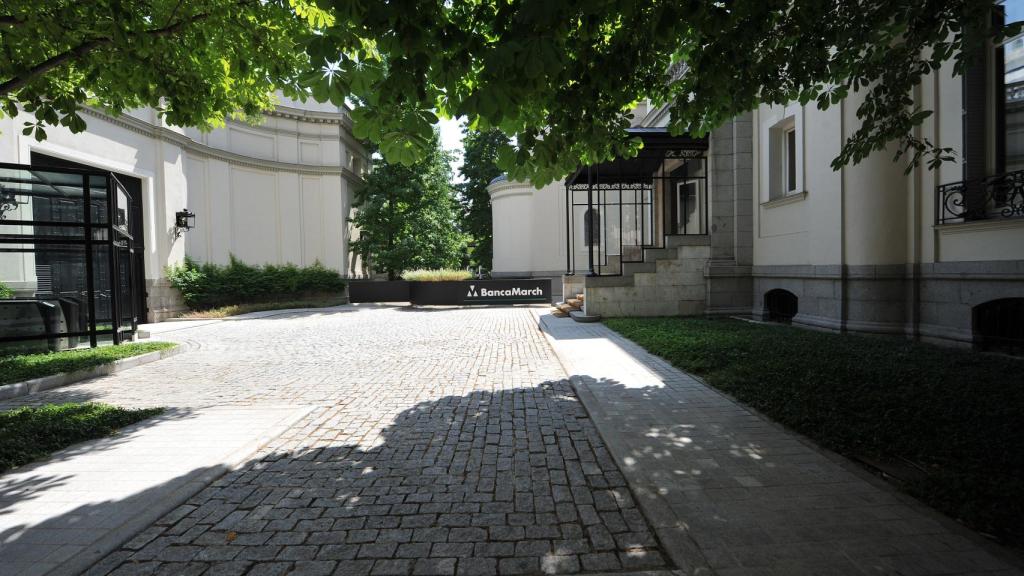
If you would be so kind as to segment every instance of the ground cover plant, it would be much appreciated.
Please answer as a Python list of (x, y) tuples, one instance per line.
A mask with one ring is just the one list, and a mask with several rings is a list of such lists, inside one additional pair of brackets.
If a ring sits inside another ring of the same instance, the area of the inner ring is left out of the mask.
[(1024, 413), (1024, 360), (913, 343), (897, 338), (834, 334), (785, 326), (756, 324), (737, 320), (677, 318), (613, 318), (605, 324), (683, 370), (696, 375), (780, 423), (840, 453), (870, 463), (882, 463), (882, 469), (908, 470), (895, 480), (905, 491), (972, 527), (1018, 547), (1024, 545)]
[(421, 269), (403, 272), (401, 276), (403, 280), (410, 281), (428, 282), (451, 281), (461, 281), (468, 280), (473, 278), (473, 273), (467, 270), (451, 269), (436, 269), (432, 270)]
[(167, 274), (169, 281), (181, 294), (187, 306), (194, 310), (203, 310), (232, 305), (274, 302), (292, 302), (305, 299), (322, 298), (328, 295), (340, 296), (346, 285), (339, 273), (317, 262), (310, 266), (300, 267), (292, 264), (253, 266), (245, 263), (231, 255), (228, 265), (198, 263), (188, 257), (182, 264), (168, 267)]
[(175, 347), (177, 344), (166, 342), (147, 342), (143, 343), (129, 343), (113, 346), (44, 353), (0, 355), (0, 385), (13, 383), (56, 374), (81, 370), (109, 363), (120, 359)]
[(45, 457), (50, 454), (76, 443), (112, 435), (118, 429), (162, 413), (164, 408), (128, 409), (97, 403), (67, 403), (20, 408), (0, 413), (0, 473)]
[(319, 298), (314, 297), (305, 299), (257, 303), (227, 305), (209, 309), (192, 311), (181, 314), (178, 318), (187, 319), (216, 319), (254, 312), (277, 310), (332, 307), (347, 303), (347, 299), (339, 296), (326, 296)]

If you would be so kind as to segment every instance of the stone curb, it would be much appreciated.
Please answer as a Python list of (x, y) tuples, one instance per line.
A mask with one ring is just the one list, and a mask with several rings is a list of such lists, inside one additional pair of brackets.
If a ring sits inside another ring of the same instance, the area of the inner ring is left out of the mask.
[[(791, 436), (797, 441), (874, 487), (891, 495), (908, 507), (945, 527), (951, 533), (965, 538), (981, 549), (1014, 568), (1024, 570), (1024, 557), (1016, 551), (988, 539), (955, 520), (900, 490), (896, 486), (857, 462), (822, 446), (812, 439), (782, 425), (727, 393), (708, 384), (703, 378), (676, 368), (731, 403), (749, 412), (779, 430)], [(707, 563), (700, 548), (687, 534), (688, 529), (681, 524), (674, 527), (654, 527), (655, 532), (665, 551), (672, 559), (678, 568), (696, 576), (709, 576), (715, 572)], [(549, 315), (537, 315), (537, 325), (568, 376), (569, 382), (606, 444), (610, 445), (604, 431), (593, 417), (592, 411), (599, 403), (581, 376), (572, 374), (555, 345), (555, 338), (550, 332), (550, 323), (556, 320)], [(648, 484), (642, 477), (634, 472), (627, 472), (628, 468), (613, 454), (630, 488), (639, 495), (645, 493), (656, 494), (657, 488)], [(652, 508), (646, 498), (635, 498), (648, 520), (658, 517), (663, 511)], [(625, 337), (615, 333), (615, 337), (631, 342)]]
[(299, 312), (333, 311), (339, 309), (351, 306), (351, 303), (343, 303), (339, 305), (308, 308), (288, 308), (260, 311), (246, 313), (218, 318), (169, 318), (165, 319), (160, 323), (165, 323), (169, 322), (176, 323), (201, 322), (207, 323), (212, 322), (237, 321), (249, 319), (256, 319)]
[(52, 389), (69, 385), (93, 378), (113, 374), (131, 368), (159, 360), (185, 352), (187, 347), (181, 343), (172, 348), (156, 351), (121, 359), (108, 363), (86, 369), (52, 375), (15, 383), (0, 385), (0, 401), (11, 399)]

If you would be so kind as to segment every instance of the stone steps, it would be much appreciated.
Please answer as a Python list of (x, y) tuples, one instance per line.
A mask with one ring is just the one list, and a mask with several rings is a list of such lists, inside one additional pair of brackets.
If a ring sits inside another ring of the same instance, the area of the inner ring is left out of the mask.
[(554, 316), (560, 318), (565, 318), (570, 316), (575, 312), (583, 313), (582, 311), (584, 300), (584, 294), (577, 294), (575, 298), (571, 298), (563, 302), (556, 303), (551, 313)]
[[(626, 262), (621, 265), (622, 274), (615, 276), (589, 276), (584, 278), (591, 304), (586, 308), (587, 316), (597, 318), (601, 316), (669, 316), (699, 314), (705, 305), (706, 287), (704, 267), (710, 255), (709, 237), (705, 236), (666, 236), (663, 248), (643, 248), (643, 262)], [(575, 320), (577, 315), (569, 313)]]

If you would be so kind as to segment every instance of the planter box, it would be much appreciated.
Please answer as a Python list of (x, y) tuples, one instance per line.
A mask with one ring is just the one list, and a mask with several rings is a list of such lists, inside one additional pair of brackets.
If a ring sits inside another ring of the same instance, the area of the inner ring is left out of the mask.
[(416, 305), (495, 305), (529, 303), (551, 303), (551, 279), (502, 279), (500, 280), (481, 280), (426, 282), (410, 282), (410, 302)]
[(551, 303), (551, 279), (501, 279), (499, 280), (481, 280), (424, 282), (355, 280), (349, 282), (349, 300), (354, 303), (383, 302), (410, 302), (416, 305), (494, 305), (532, 303)]
[(353, 303), (382, 302), (410, 302), (410, 283), (403, 280), (391, 281), (353, 280), (349, 282), (349, 301)]

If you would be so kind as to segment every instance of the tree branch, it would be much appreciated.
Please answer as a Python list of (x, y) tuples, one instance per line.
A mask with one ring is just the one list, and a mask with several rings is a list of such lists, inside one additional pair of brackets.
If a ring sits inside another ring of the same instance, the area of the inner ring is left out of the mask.
[[(29, 82), (35, 78), (71, 60), (82, 57), (99, 47), (114, 42), (110, 37), (102, 37), (84, 42), (75, 47), (54, 56), (30, 68), (24, 75), (10, 79), (0, 84), (0, 94), (5, 95), (23, 88)], [(166, 36), (176, 33), (186, 26), (209, 17), (210, 13), (200, 13), (171, 25), (158, 29), (146, 30), (134, 35), (151, 36)]]

